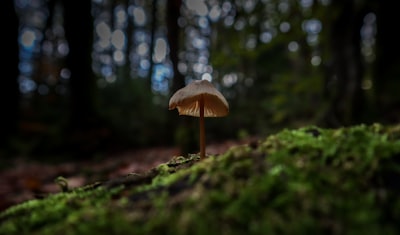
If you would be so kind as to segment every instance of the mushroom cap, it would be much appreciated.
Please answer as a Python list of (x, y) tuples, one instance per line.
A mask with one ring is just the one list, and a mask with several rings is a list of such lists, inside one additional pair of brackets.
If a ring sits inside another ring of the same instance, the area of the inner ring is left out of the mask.
[(169, 110), (177, 108), (180, 115), (185, 115), (199, 117), (200, 115), (200, 100), (202, 96), (204, 100), (204, 117), (219, 117), (226, 116), (229, 112), (229, 107), (228, 103), (224, 97), (209, 81), (205, 80), (195, 80), (186, 86), (180, 89), (173, 94), (169, 101)]

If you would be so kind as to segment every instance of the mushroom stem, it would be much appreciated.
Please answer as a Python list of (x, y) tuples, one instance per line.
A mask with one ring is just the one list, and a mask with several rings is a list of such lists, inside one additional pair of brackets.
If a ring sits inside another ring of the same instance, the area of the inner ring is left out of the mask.
[(199, 102), (200, 110), (200, 159), (204, 159), (205, 157), (205, 135), (204, 118), (204, 98), (202, 94)]

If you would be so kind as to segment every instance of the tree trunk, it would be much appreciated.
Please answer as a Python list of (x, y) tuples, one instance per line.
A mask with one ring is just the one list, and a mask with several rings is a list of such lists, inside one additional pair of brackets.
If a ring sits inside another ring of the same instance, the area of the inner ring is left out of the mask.
[[(180, 36), (180, 28), (178, 24), (178, 20), (180, 16), (180, 11), (182, 3), (182, 0), (167, 0), (167, 12), (166, 16), (167, 28), (167, 35), (169, 46), (169, 54), (173, 67), (173, 72), (174, 74), (172, 84), (170, 91), (170, 96), (179, 89), (185, 86), (185, 77), (178, 71)], [(178, 144), (182, 155), (184, 155), (198, 151), (199, 146), (199, 142), (196, 136), (198, 136), (197, 122), (195, 123), (193, 118), (185, 116), (179, 116), (179, 122), (177, 122), (177, 113), (169, 111), (168, 121), (172, 126), (168, 127), (169, 130), (175, 130), (173, 138), (175, 144)]]
[(327, 116), (327, 122), (329, 126), (333, 126), (350, 125), (361, 121), (361, 116), (363, 112), (364, 100), (363, 93), (361, 86), (363, 76), (362, 59), (360, 48), (361, 44), (360, 31), (364, 17), (363, 13), (353, 1), (342, 0), (340, 1), (334, 1), (332, 7), (332, 11), (340, 12), (336, 19), (332, 21), (330, 39), (332, 55), (332, 62), (329, 76), (327, 84), (332, 84), (327, 89), (330, 106)]
[(10, 137), (16, 133), (17, 129), (17, 124), (19, 116), (19, 88), (17, 78), (19, 73), (18, 66), (19, 57), (18, 38), (19, 19), (18, 18), (15, 10), (13, 1), (8, 0), (6, 1), (1, 1), (0, 6), (0, 11), (3, 34), (2, 37), (2, 43), (4, 50), (2, 50), (2, 56), (5, 60), (1, 65), (2, 79), (0, 89), (0, 108), (2, 115), (2, 120), (0, 123), (0, 147), (7, 146)]
[(150, 48), (149, 56), (150, 64), (149, 68), (148, 79), (147, 83), (150, 93), (152, 90), (152, 81), (154, 65), (153, 55), (154, 55), (155, 34), (155, 33), (157, 25), (157, 10), (158, 12), (157, 6), (158, 2), (157, 0), (153, 0), (152, 3), (151, 13), (150, 38), (150, 44), (149, 48)]
[(180, 11), (182, 3), (182, 0), (167, 0), (167, 30), (168, 30), (167, 34), (170, 52), (169, 53), (170, 59), (172, 63), (173, 67), (173, 71), (174, 75), (172, 83), (171, 94), (172, 94), (179, 89), (185, 86), (185, 80), (183, 75), (179, 72), (178, 67), (179, 59), (178, 55), (179, 55), (180, 32), (180, 28), (178, 24), (178, 20), (180, 16)]
[(400, 63), (400, 36), (394, 27), (398, 21), (397, 17), (398, 9), (396, 4), (383, 2), (378, 4), (377, 19), (376, 55), (376, 61), (374, 79), (374, 84), (376, 100), (376, 104), (379, 117), (384, 121), (389, 122), (398, 122), (400, 119), (400, 115), (398, 112), (398, 108), (400, 104), (400, 96), (398, 95), (400, 83), (400, 71), (399, 67)]
[(95, 87), (94, 76), (91, 69), (92, 63), (91, 57), (93, 37), (93, 22), (91, 14), (91, 1), (84, 1), (78, 2), (67, 0), (63, 1), (64, 7), (65, 32), (66, 38), (69, 44), (69, 53), (66, 59), (66, 63), (71, 72), (70, 82), (71, 112), (71, 117), (70, 121), (73, 128), (81, 129), (86, 127), (91, 121), (94, 116), (94, 89)]
[(75, 157), (83, 157), (87, 158), (100, 148), (105, 148), (103, 141), (107, 132), (103, 127), (95, 106), (95, 93), (96, 89), (95, 78), (92, 69), (92, 57), (91, 59), (93, 36), (93, 21), (91, 13), (91, 1), (79, 1), (63, 0), (64, 10), (64, 19), (65, 35), (69, 45), (69, 53), (66, 59), (66, 63), (71, 72), (71, 76), (69, 81), (70, 89), (70, 114), (69, 123), (67, 131), (67, 141), (68, 149), (72, 150)]

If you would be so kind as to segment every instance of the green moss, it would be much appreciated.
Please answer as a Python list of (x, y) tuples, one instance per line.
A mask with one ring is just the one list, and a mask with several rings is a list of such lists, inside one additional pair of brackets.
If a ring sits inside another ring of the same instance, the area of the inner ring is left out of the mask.
[(292, 130), (283, 130), (262, 140), (256, 145), (235, 146), (222, 155), (212, 156), (200, 161), (197, 155), (191, 155), (187, 157), (176, 157), (146, 173), (141, 175), (131, 175), (121, 179), (115, 179), (111, 182), (102, 182), (97, 185), (52, 195), (42, 200), (33, 200), (10, 208), (0, 214), (0, 234), (179, 234), (373, 234), (397, 234), (400, 230), (400, 183), (400, 126), (387, 127), (377, 124), (335, 129), (324, 129), (313, 126)]
[(65, 192), (52, 195), (42, 200), (31, 200), (12, 207), (1, 213), (0, 218), (1, 223), (0, 234), (32, 234), (37, 228), (48, 230), (53, 227), (61, 226), (60, 222), (70, 224), (79, 224), (83, 221), (79, 220), (91, 211), (96, 212), (102, 207), (103, 203), (109, 201), (112, 195), (118, 193), (122, 189), (116, 188), (109, 190), (99, 187), (99, 188), (87, 190), (84, 187), (70, 192)]

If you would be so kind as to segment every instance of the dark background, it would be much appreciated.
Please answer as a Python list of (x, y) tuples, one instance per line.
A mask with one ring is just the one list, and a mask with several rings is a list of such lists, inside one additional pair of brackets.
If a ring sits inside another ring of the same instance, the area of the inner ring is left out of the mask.
[(88, 159), (99, 153), (154, 146), (179, 146), (183, 154), (198, 151), (198, 122), (197, 118), (178, 116), (177, 110), (168, 111), (169, 97), (178, 89), (194, 79), (208, 79), (225, 95), (230, 105), (230, 113), (227, 117), (206, 119), (207, 142), (263, 136), (281, 129), (312, 125), (332, 128), (362, 123), (374, 123), (393, 124), (399, 121), (400, 36), (396, 31), (398, 20), (396, 3), (379, 1), (318, 0), (239, 0), (235, 1), (159, 0), (105, 0), (81, 1), (59, 0), (6, 0), (0, 1), (2, 40), (0, 95), (1, 120), (0, 125), (1, 160), (22, 156), (33, 159), (59, 158)]

